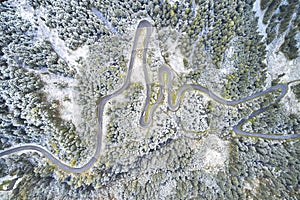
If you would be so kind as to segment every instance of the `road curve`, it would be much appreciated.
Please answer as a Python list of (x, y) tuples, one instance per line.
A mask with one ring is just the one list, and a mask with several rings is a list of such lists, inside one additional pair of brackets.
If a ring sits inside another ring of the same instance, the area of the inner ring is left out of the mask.
[[(207, 95), (212, 99), (218, 103), (230, 106), (234, 106), (254, 99), (269, 93), (273, 91), (280, 90), (280, 95), (276, 98), (274, 103), (267, 106), (261, 108), (253, 112), (246, 118), (241, 119), (237, 124), (238, 125), (233, 126), (233, 131), (237, 134), (242, 136), (257, 137), (268, 139), (280, 140), (289, 139), (295, 139), (300, 137), (300, 134), (280, 135), (276, 135), (259, 133), (255, 133), (243, 131), (242, 132), (241, 128), (247, 121), (251, 119), (270, 108), (273, 104), (279, 101), (284, 97), (288, 90), (288, 86), (285, 84), (279, 84), (271, 87), (263, 91), (259, 92), (247, 97), (237, 100), (232, 100), (232, 101), (224, 99), (215, 94), (208, 89), (200, 85), (192, 84), (188, 84), (181, 86), (173, 96), (175, 96), (175, 100), (172, 101), (172, 85), (173, 75), (170, 69), (166, 66), (162, 66), (159, 72), (160, 94), (157, 100), (150, 109), (149, 107), (150, 95), (148, 91), (145, 104), (140, 121), (140, 126), (147, 127), (151, 126), (153, 113), (158, 104), (162, 102), (163, 96), (163, 91), (166, 87), (168, 98), (168, 108), (172, 111), (176, 111), (179, 107), (180, 103), (180, 99), (184, 93), (188, 90), (197, 90)], [(164, 72), (167, 76), (167, 87), (163, 79)], [(147, 74), (144, 75), (147, 76)], [(146, 113), (149, 112), (149, 114)]]
[[(144, 42), (144, 51), (143, 56), (146, 57), (147, 48), (151, 34), (152, 30), (152, 26), (149, 21), (143, 20), (139, 22), (137, 27), (134, 39), (131, 56), (128, 68), (127, 76), (122, 86), (117, 90), (111, 94), (103, 97), (100, 101), (98, 105), (98, 129), (96, 137), (96, 144), (95, 151), (93, 155), (89, 160), (89, 161), (80, 167), (73, 167), (66, 164), (61, 161), (55, 156), (50, 152), (43, 147), (39, 145), (31, 144), (27, 144), (20, 146), (7, 149), (0, 152), (0, 157), (1, 157), (22, 151), (36, 151), (41, 153), (55, 165), (65, 171), (73, 173), (81, 173), (91, 168), (95, 163), (99, 157), (101, 152), (103, 132), (102, 131), (103, 123), (102, 118), (103, 120), (103, 115), (104, 107), (107, 101), (114, 97), (118, 95), (130, 85), (130, 79), (132, 72), (133, 65), (136, 54), (137, 44), (141, 30), (141, 29), (146, 28), (146, 38)], [(146, 65), (146, 60), (143, 64)]]
[[(220, 97), (201, 85), (191, 84), (184, 85), (180, 87), (175, 95), (175, 102), (172, 101), (172, 86), (173, 74), (167, 66), (160, 67), (159, 72), (159, 78), (160, 86), (159, 95), (156, 102), (150, 106), (150, 98), (151, 88), (147, 71), (146, 60), (147, 52), (151, 34), (152, 32), (152, 26), (149, 21), (143, 20), (138, 23), (135, 35), (130, 59), (128, 67), (128, 72), (125, 80), (122, 86), (114, 92), (108, 95), (103, 97), (98, 105), (98, 129), (96, 137), (96, 145), (94, 154), (89, 160), (89, 161), (80, 167), (73, 167), (66, 164), (61, 161), (50, 152), (40, 145), (31, 144), (27, 144), (20, 146), (7, 149), (0, 152), (0, 157), (6, 156), (15, 153), (22, 151), (36, 151), (41, 153), (55, 165), (65, 171), (73, 173), (81, 173), (91, 168), (95, 163), (99, 157), (101, 152), (103, 134), (102, 130), (103, 124), (103, 113), (105, 104), (111, 99), (121, 93), (129, 86), (134, 62), (136, 55), (138, 41), (142, 29), (146, 29), (146, 34), (143, 46), (143, 69), (146, 85), (146, 97), (144, 107), (141, 114), (140, 121), (140, 125), (143, 127), (147, 127), (151, 126), (153, 114), (157, 107), (161, 102), (163, 98), (163, 91), (167, 88), (168, 102), (168, 107), (171, 111), (175, 111), (178, 109), (180, 102), (180, 98), (186, 90), (197, 90), (207, 95), (215, 101), (221, 104), (232, 106), (251, 100), (276, 90), (280, 90), (281, 91), (280, 95), (276, 98), (275, 102), (279, 101), (287, 92), (288, 88), (286, 84), (280, 84), (271, 87), (265, 90), (241, 99), (232, 101), (227, 100)], [(254, 133), (242, 131), (241, 128), (248, 120), (267, 110), (272, 104), (253, 112), (246, 118), (240, 120), (237, 125), (233, 126), (233, 131), (237, 134), (242, 136), (259, 137), (269, 139), (295, 139), (300, 137), (300, 134), (284, 135), (270, 135), (258, 133)], [(167, 79), (165, 84), (164, 75), (166, 74)]]

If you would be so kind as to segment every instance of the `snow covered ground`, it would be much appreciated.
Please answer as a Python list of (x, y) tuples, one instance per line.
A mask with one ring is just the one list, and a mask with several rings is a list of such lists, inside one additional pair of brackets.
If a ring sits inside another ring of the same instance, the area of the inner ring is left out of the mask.
[[(67, 47), (65, 41), (59, 38), (57, 30), (48, 28), (45, 24), (41, 19), (41, 17), (45, 17), (46, 10), (42, 7), (36, 10), (29, 6), (26, 0), (20, 0), (15, 4), (21, 18), (30, 22), (33, 26), (38, 28), (35, 40), (37, 41), (42, 40), (47, 40), (51, 42), (52, 47), (59, 57), (63, 59), (69, 65), (67, 66), (78, 71), (78, 62), (77, 62), (80, 58), (84, 60), (88, 55), (89, 51), (89, 47), (86, 45), (82, 46), (75, 50), (72, 50)], [(77, 84), (76, 79), (69, 78), (52, 74), (48, 74), (40, 73), (43, 71), (33, 70), (40, 75), (42, 80), (45, 84), (43, 90), (47, 96), (48, 101), (59, 100), (59, 108), (62, 119), (73, 122), (73, 124), (77, 125), (81, 124), (81, 112), (82, 108), (76, 101), (77, 91), (73, 89)], [(59, 84), (67, 85), (63, 88), (59, 88)]]

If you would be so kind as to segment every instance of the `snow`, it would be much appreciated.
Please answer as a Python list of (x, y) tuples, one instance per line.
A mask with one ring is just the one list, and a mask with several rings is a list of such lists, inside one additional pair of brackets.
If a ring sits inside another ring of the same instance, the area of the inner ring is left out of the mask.
[(229, 143), (225, 141), (223, 141), (215, 135), (209, 135), (206, 139), (206, 141), (205, 141), (208, 145), (208, 146), (205, 153), (204, 160), (204, 165), (206, 168), (209, 167), (215, 168), (216, 167), (221, 167), (225, 165), (225, 160), (226, 162), (229, 152), (229, 151), (228, 147)]
[(226, 166), (226, 162), (229, 156), (229, 142), (221, 140), (217, 135), (213, 134), (210, 134), (205, 138), (202, 139), (204, 140), (199, 142), (195, 141), (192, 145), (191, 143), (191, 148), (194, 149), (195, 153), (190, 164), (190, 168), (193, 170), (199, 170), (203, 169), (207, 171), (207, 172), (211, 172), (214, 173), (222, 169)]
[(1, 177), (0, 178), (0, 184), (1, 184), (5, 181), (12, 180), (18, 178), (17, 175), (12, 176), (8, 175), (7, 176)]
[[(12, 195), (12, 193), (15, 188), (23, 179), (24, 178), (21, 178), (16, 175), (13, 176), (7, 175), (8, 176), (0, 177), (0, 183), (1, 185), (4, 181), (13, 180), (17, 178), (18, 178), (16, 182), (15, 181), (13, 189), (8, 191), (2, 190), (0, 190), (0, 199), (11, 199)], [(5, 187), (2, 189), (6, 189)], [(9, 185), (4, 185), (7, 186)]]
[(281, 51), (279, 51), (280, 46), (281, 46), (284, 41), (284, 34), (279, 37), (279, 38), (274, 40), (271, 44), (269, 44), (267, 48), (267, 52), (266, 61), (268, 69), (268, 75), (267, 82), (270, 86), (271, 80), (277, 79), (278, 75), (285, 74), (284, 76), (280, 78), (281, 82), (289, 82), (291, 81), (300, 79), (299, 67), (300, 65), (300, 57), (297, 58), (293, 60), (288, 60)]
[(260, 0), (256, 0), (253, 7), (253, 11), (257, 12), (256, 13), (255, 16), (258, 17), (258, 30), (260, 34), (264, 36), (265, 39), (267, 35), (266, 33), (266, 29), (267, 25), (263, 24), (263, 16), (265, 12), (260, 9)]
[[(297, 99), (295, 95), (292, 91), (291, 89), (290, 89), (283, 99), (284, 103), (282, 104), (284, 108), (287, 112), (289, 114), (296, 114), (296, 115), (300, 113), (300, 104)], [(299, 80), (297, 84), (300, 84), (300, 82)]]
[(238, 37), (235, 37), (231, 39), (229, 47), (225, 50), (224, 55), (224, 62), (222, 64), (221, 68), (219, 72), (222, 78), (232, 73), (236, 70), (234, 60), (236, 60), (232, 58), (234, 57), (236, 50), (236, 42), (238, 39)]
[[(46, 39), (50, 41), (54, 50), (59, 56), (61, 58), (65, 61), (66, 61), (69, 67), (75, 67), (79, 65), (76, 61), (80, 58), (86, 59), (88, 55), (89, 51), (89, 47), (87, 45), (83, 45), (83, 46), (76, 49), (77, 50), (72, 50), (68, 48), (63, 40), (58, 37), (58, 33), (56, 29), (52, 29), (48, 28), (42, 20), (38, 17), (38, 24), (39, 29), (38, 30), (37, 37), (41, 39)], [(40, 8), (40, 9), (36, 11), (37, 15), (39, 16), (43, 16), (45, 12), (46, 12), (44, 8)]]
[[(267, 46), (266, 65), (267, 63), (267, 78), (266, 82), (268, 87), (270, 87), (272, 80), (276, 79), (280, 75), (284, 75), (280, 78), (280, 82), (285, 83), (292, 82), (290, 81), (300, 80), (299, 65), (300, 67), (300, 57), (292, 60), (288, 60), (280, 50), (279, 50), (284, 41), (284, 36), (287, 34), (288, 30), (283, 34), (281, 35), (273, 41)], [(282, 105), (283, 105), (288, 114), (298, 114), (300, 110), (300, 104), (297, 100), (293, 92), (289, 88), (288, 92), (282, 101)], [(292, 18), (296, 18), (295, 12), (292, 17)], [(300, 34), (295, 36), (300, 38)], [(298, 47), (300, 43), (298, 39)]]
[(37, 40), (45, 40), (43, 39), (49, 40), (52, 45), (52, 46), (55, 51), (60, 57), (61, 58), (67, 62), (70, 67), (75, 67), (79, 64), (75, 61), (78, 60), (81, 56), (84, 60), (88, 55), (89, 49), (87, 45), (84, 45), (75, 50), (70, 50), (72, 49), (67, 48), (65, 42), (58, 37), (58, 33), (56, 29), (51, 29), (46, 26), (43, 20), (41, 20), (41, 17), (46, 18), (45, 13), (47, 13), (47, 10), (45, 8), (41, 7), (39, 9), (35, 10), (27, 4), (26, 0), (19, 0), (19, 2), (15, 4), (17, 8), (19, 14), (21, 18), (28, 21), (34, 26), (36, 26), (36, 19), (38, 24), (37, 27), (38, 29), (36, 37)]
[[(300, 64), (300, 51), (299, 53), (299, 57), (293, 60), (288, 60), (280, 50), (280, 46), (284, 43), (284, 38), (285, 36), (288, 32), (291, 26), (291, 22), (296, 18), (297, 14), (293, 12), (292, 19), (289, 24), (289, 28), (283, 33), (276, 38), (266, 47), (267, 53), (265, 62), (267, 66), (267, 78), (266, 83), (268, 88), (269, 86), (270, 88), (272, 80), (276, 79), (278, 76), (284, 74), (280, 79), (281, 82), (285, 83), (296, 80), (299, 80), (300, 78), (299, 68)], [(259, 25), (262, 19), (262, 13), (259, 9), (259, 3), (261, 3), (257, 0), (254, 5), (255, 9), (253, 10), (256, 10), (259, 17)], [(300, 34), (296, 34), (296, 40), (298, 40), (298, 47), (300, 47)], [(263, 25), (264, 29), (264, 34), (266, 34), (265, 31), (265, 25)], [(282, 4), (286, 4), (285, 0)], [(260, 26), (259, 29), (260, 31)]]
[(172, 194), (174, 189), (176, 188), (177, 184), (175, 180), (173, 178), (172, 180), (168, 180), (165, 184), (161, 185), (160, 188), (159, 193), (161, 197), (165, 198)]
[[(133, 82), (141, 82), (145, 84), (145, 85), (147, 84), (143, 82), (145, 82), (145, 78), (143, 68), (143, 64), (142, 55), (139, 55), (143, 53), (141, 53), (138, 51), (136, 55), (135, 61), (134, 61), (132, 70), (131, 79), (130, 81)], [(126, 75), (127, 77), (127, 74)]]
[(172, 6), (179, 0), (169, 0), (168, 3)]
[(12, 197), (12, 191), (1, 191), (0, 189), (0, 199), (11, 199)]
[[(89, 48), (86, 44), (76, 50), (72, 50), (67, 47), (65, 42), (58, 37), (58, 33), (56, 29), (51, 29), (45, 25), (44, 21), (41, 20), (41, 16), (42, 17), (46, 18), (45, 14), (47, 13), (45, 8), (41, 7), (39, 9), (35, 10), (27, 4), (26, 0), (19, 0), (15, 5), (21, 18), (30, 22), (33, 26), (38, 28), (35, 40), (38, 41), (43, 40), (47, 40), (51, 42), (52, 47), (57, 54), (62, 59), (67, 63), (70, 68), (78, 70), (79, 63), (77, 62), (81, 57), (84, 61), (89, 53)], [(77, 85), (77, 81), (74, 79), (56, 75), (52, 74), (47, 74), (41, 73), (44, 71), (32, 70), (36, 73), (40, 74), (42, 80), (45, 84), (43, 90), (47, 96), (48, 101), (54, 100), (58, 100), (60, 104), (59, 107), (61, 118), (67, 121), (72, 121), (78, 130), (80, 130), (79, 124), (81, 124), (81, 106), (76, 103), (76, 97), (78, 92), (73, 89)], [(62, 83), (67, 84), (67, 87), (61, 89), (54, 83)], [(64, 100), (65, 98), (71, 101)]]
[[(54, 100), (58, 100), (60, 104), (59, 107), (61, 118), (67, 121), (71, 121), (74, 123), (73, 124), (77, 125), (81, 123), (81, 110), (82, 110), (81, 106), (76, 103), (77, 92), (73, 89), (77, 84), (76, 80), (74, 79), (64, 77), (55, 75), (53, 74), (50, 74), (46, 75), (41, 75), (41, 77), (42, 81), (48, 83), (44, 86), (43, 90), (44, 92), (47, 96), (47, 100), (50, 101)], [(60, 89), (57, 85), (56, 83), (66, 84), (69, 85), (65, 88)]]
[(169, 57), (170, 62), (169, 62), (171, 67), (175, 72), (179, 74), (182, 73), (187, 73), (190, 71), (186, 69), (185, 69), (183, 64), (183, 60), (184, 56), (181, 53), (179, 47), (178, 49), (178, 44), (176, 40), (175, 42), (170, 39), (168, 39), (167, 44), (169, 52), (170, 52)]

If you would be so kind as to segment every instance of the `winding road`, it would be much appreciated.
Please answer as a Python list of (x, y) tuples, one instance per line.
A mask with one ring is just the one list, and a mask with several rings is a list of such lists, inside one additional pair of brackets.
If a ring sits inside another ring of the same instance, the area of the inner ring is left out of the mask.
[[(15, 153), (22, 151), (36, 151), (41, 153), (55, 165), (65, 171), (73, 173), (81, 173), (91, 168), (100, 156), (102, 146), (103, 134), (102, 127), (103, 129), (103, 113), (105, 104), (114, 97), (120, 94), (129, 87), (133, 66), (137, 51), (138, 40), (140, 39), (140, 35), (142, 30), (146, 29), (145, 39), (143, 41), (143, 69), (147, 92), (144, 107), (140, 119), (140, 125), (143, 127), (147, 127), (151, 126), (153, 113), (162, 100), (163, 100), (164, 90), (167, 89), (168, 101), (168, 107), (171, 111), (175, 111), (178, 109), (180, 102), (180, 98), (186, 90), (197, 90), (207, 95), (215, 101), (221, 104), (232, 106), (245, 102), (269, 93), (276, 90), (280, 90), (281, 91), (280, 95), (276, 98), (275, 102), (277, 102), (287, 93), (288, 87), (286, 84), (280, 84), (271, 87), (266, 90), (238, 100), (232, 101), (226, 100), (218, 96), (206, 88), (200, 85), (192, 84), (183, 85), (177, 90), (175, 102), (172, 102), (172, 86), (173, 74), (167, 66), (162, 66), (159, 70), (159, 76), (160, 88), (159, 95), (156, 102), (150, 106), (150, 98), (151, 88), (147, 71), (146, 60), (147, 52), (152, 30), (152, 26), (149, 21), (143, 20), (138, 23), (135, 35), (130, 59), (128, 67), (128, 72), (123, 85), (117, 90), (111, 94), (103, 97), (98, 105), (98, 129), (96, 137), (96, 143), (94, 155), (89, 160), (89, 161), (80, 167), (72, 167), (58, 159), (57, 157), (40, 145), (30, 144), (19, 146), (4, 150), (0, 152), (0, 157), (6, 156)], [(271, 135), (267, 134), (246, 132), (241, 130), (241, 127), (250, 119), (267, 110), (272, 104), (255, 111), (247, 117), (240, 120), (237, 125), (233, 126), (233, 130), (236, 134), (244, 136), (257, 137), (280, 140), (281, 139), (292, 139), (299, 138), (300, 134), (280, 135)], [(167, 80), (163, 80), (166, 76)]]

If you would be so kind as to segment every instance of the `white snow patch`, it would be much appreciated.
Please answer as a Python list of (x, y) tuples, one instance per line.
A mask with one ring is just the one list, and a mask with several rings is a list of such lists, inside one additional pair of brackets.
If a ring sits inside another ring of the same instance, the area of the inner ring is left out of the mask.
[(89, 51), (88, 45), (84, 45), (74, 50), (68, 49), (64, 41), (58, 37), (58, 33), (56, 29), (51, 29), (47, 27), (40, 17), (47, 18), (45, 15), (47, 12), (46, 8), (42, 7), (39, 7), (41, 8), (35, 10), (27, 4), (26, 0), (20, 0), (15, 4), (17, 8), (18, 12), (18, 13), (22, 19), (29, 21), (32, 25), (33, 26), (38, 28), (37, 35), (36, 34), (37, 40), (45, 40), (43, 39), (49, 40), (52, 45), (52, 46), (55, 51), (60, 57), (61, 58), (66, 61), (69, 67), (76, 67), (79, 63), (75, 62), (81, 58), (85, 59), (88, 55)]
[(169, 0), (168, 3), (172, 6), (179, 0)]
[(34, 9), (32, 7), (28, 6), (27, 1), (25, 0), (19, 0), (17, 4), (17, 2), (15, 2), (15, 6), (16, 6), (18, 12), (17, 12), (20, 16), (21, 18), (30, 22), (32, 23), (30, 24), (34, 24)]
[[(105, 114), (107, 112), (107, 108), (106, 110), (104, 106), (104, 109), (102, 117), (102, 139), (101, 139), (102, 141), (101, 152), (106, 152), (104, 151), (108, 149), (105, 148), (106, 144), (105, 146), (106, 142), (106, 139), (107, 127), (110, 121), (110, 116), (109, 116)], [(109, 101), (106, 105), (107, 107), (107, 104), (111, 104)], [(98, 119), (98, 116), (97, 117)]]
[[(280, 78), (281, 82), (288, 82), (300, 79), (300, 75), (299, 71), (300, 67), (300, 51), (298, 52), (299, 56), (298, 58), (292, 60), (288, 60), (280, 50), (280, 46), (284, 43), (284, 38), (286, 34), (287, 34), (291, 27), (291, 22), (297, 17), (296, 13), (293, 13), (292, 18), (289, 24), (289, 28), (282, 34), (280, 35), (269, 44), (266, 49), (267, 53), (265, 62), (267, 66), (267, 76), (266, 83), (268, 87), (271, 85), (272, 80), (276, 79), (279, 75), (284, 74), (284, 76)], [(296, 36), (297, 44), (298, 47), (300, 47), (300, 36), (299, 32)], [(286, 2), (282, 2), (282, 4), (286, 4)]]
[[(132, 73), (130, 78), (131, 80), (129, 81), (134, 82), (141, 82), (145, 84), (145, 79), (143, 67), (143, 63), (142, 59), (139, 54), (139, 52), (138, 52), (135, 59), (133, 66)], [(126, 75), (127, 77), (127, 74)]]
[[(64, 41), (58, 37), (58, 33), (56, 29), (52, 29), (48, 28), (42, 20), (38, 16), (38, 21), (39, 27), (37, 35), (38, 38), (43, 39), (49, 40), (54, 50), (59, 56), (61, 58), (65, 61), (66, 61), (69, 67), (74, 67), (78, 66), (78, 64), (77, 60), (79, 60), (79, 58), (85, 59), (88, 55), (89, 51), (89, 49), (88, 45), (84, 45), (80, 47), (79, 46), (76, 50), (72, 50), (67, 47), (65, 41)], [(47, 16), (43, 16), (45, 12), (46, 14), (45, 8), (41, 8), (35, 12), (38, 14), (36, 15), (45, 17)]]
[(219, 72), (222, 77), (223, 75), (223, 77), (232, 73), (236, 70), (235, 65), (234, 58), (235, 54), (236, 42), (238, 39), (238, 37), (233, 37), (230, 42), (230, 46), (225, 50), (224, 55), (224, 63), (223, 63)]
[[(17, 175), (12, 176), (8, 175), (7, 176), (1, 177), (0, 178), (0, 184), (3, 184), (4, 181), (7, 181), (12, 180), (17, 178)], [(2, 188), (5, 189), (7, 188)]]
[(221, 140), (219, 137), (213, 134), (210, 134), (200, 142), (198, 142), (190, 146), (194, 149), (195, 153), (192, 158), (192, 162), (190, 164), (190, 169), (193, 170), (199, 170), (204, 169), (208, 171), (213, 173), (216, 172), (225, 167), (227, 159), (228, 159), (229, 155), (229, 142)]
[(0, 199), (12, 199), (12, 191), (1, 191), (0, 189)]
[(299, 114), (300, 112), (300, 104), (296, 98), (295, 94), (293, 93), (291, 89), (290, 89), (283, 99), (284, 103), (282, 103), (282, 104), (284, 108), (288, 113), (289, 114)]
[(175, 43), (169, 40), (168, 41), (168, 49), (170, 53), (169, 55), (170, 63), (171, 68), (177, 73), (179, 74), (182, 73), (188, 73), (191, 71), (189, 70), (184, 68), (184, 66), (183, 61), (184, 57), (180, 52), (179, 48), (177, 46), (177, 42)]
[[(258, 178), (254, 178), (252, 179), (251, 179), (247, 181), (245, 181), (244, 188), (245, 191), (247, 191), (247, 190), (255, 193), (254, 194), (258, 193), (257, 192), (257, 188), (258, 189), (260, 184), (260, 180)], [(251, 199), (253, 199), (252, 197)]]
[(262, 11), (260, 8), (260, 1), (262, 0), (256, 0), (253, 6), (253, 11), (255, 11), (255, 16), (258, 17), (258, 29), (259, 33), (263, 35), (264, 37), (265, 39), (267, 35), (266, 33), (266, 29), (267, 25), (263, 24), (263, 18), (265, 11)]
[[(70, 68), (77, 70), (77, 66), (79, 65), (77, 61), (81, 58), (85, 60), (89, 53), (89, 49), (88, 44), (80, 47), (73, 51), (66, 46), (65, 42), (58, 37), (58, 33), (56, 29), (49, 29), (41, 19), (41, 17), (46, 18), (45, 14), (47, 13), (46, 8), (42, 7), (35, 10), (29, 6), (26, 0), (19, 0), (15, 5), (21, 18), (30, 22), (32, 26), (38, 28), (36, 36), (36, 41), (43, 40), (49, 40), (54, 50), (58, 55), (62, 59), (67, 63)], [(46, 83), (43, 90), (47, 95), (47, 100), (58, 100), (60, 103), (60, 111), (62, 119), (73, 122), (79, 130), (78, 124), (81, 124), (81, 106), (76, 103), (76, 98), (77, 92), (73, 89), (77, 84), (75, 79), (68, 78), (51, 74), (52, 75), (42, 74), (43, 71), (39, 70), (32, 70), (36, 73), (40, 74), (42, 80)], [(60, 90), (55, 83), (65, 83), (69, 86)]]
[[(130, 78), (132, 82), (140, 82), (144, 83), (145, 81), (145, 79), (143, 67), (143, 52), (145, 33), (146, 35), (146, 30), (144, 29), (142, 29), (140, 33), (140, 36), (138, 42), (137, 40), (136, 53), (132, 69), (132, 73)], [(128, 74), (127, 72), (126, 77)], [(145, 84), (146, 86), (146, 83)]]
[[(72, 88), (77, 85), (77, 81), (74, 79), (64, 77), (51, 74), (42, 74), (41, 77), (42, 81), (48, 83), (44, 86), (43, 90), (44, 92), (47, 96), (48, 101), (57, 100), (58, 100), (60, 104), (59, 107), (61, 118), (67, 121), (72, 121), (74, 125), (78, 125), (81, 124), (81, 110), (82, 110), (81, 106), (76, 103), (77, 92)], [(68, 85), (64, 88), (58, 88), (60, 87), (56, 84), (65, 84)], [(80, 127), (75, 126), (78, 128)]]
[(282, 82), (289, 82), (291, 81), (300, 79), (299, 67), (300, 65), (300, 57), (297, 58), (293, 60), (288, 60), (281, 51), (279, 51), (280, 46), (281, 46), (284, 41), (284, 34), (277, 39), (274, 40), (267, 48), (266, 65), (267, 63), (268, 71), (267, 84), (270, 86), (272, 80), (277, 79), (278, 75), (285, 74), (281, 79)]
[(172, 180), (168, 180), (165, 184), (160, 186), (160, 188), (159, 193), (161, 197), (166, 197), (172, 194), (174, 192), (172, 192), (173, 190), (177, 185), (176, 181), (173, 178)]
[(295, 35), (295, 39), (297, 42), (297, 44), (296, 44), (298, 48), (298, 54), (300, 58), (300, 32), (299, 32)]
[[(15, 184), (14, 182), (14, 186), (13, 189), (8, 191), (0, 190), (0, 199), (11, 199), (12, 195), (12, 193), (15, 188), (15, 187), (24, 179), (19, 177), (19, 179), (17, 176), (17, 175), (12, 176), (8, 175), (7, 176), (1, 177), (0, 180), (0, 184), (3, 184), (3, 182), (8, 180), (12, 180), (18, 178), (18, 180), (16, 180)], [(2, 189), (6, 189), (5, 187)], [(7, 186), (9, 185), (4, 185)]]

